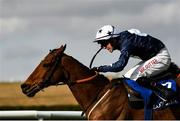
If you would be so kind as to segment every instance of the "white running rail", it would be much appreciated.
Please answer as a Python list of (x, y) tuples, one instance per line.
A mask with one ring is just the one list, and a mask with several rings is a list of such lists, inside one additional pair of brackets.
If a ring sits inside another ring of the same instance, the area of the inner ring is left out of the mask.
[(72, 120), (77, 119), (75, 120), (85, 119), (84, 115), (83, 117), (81, 116), (82, 112), (83, 111), (44, 111), (28, 110), (19, 110), (17, 111), (0, 111), (0, 120), (5, 119), (3, 120), (8, 119), (39, 119), (37, 120), (42, 121), (44, 119), (65, 119), (63, 120), (68, 119), (74, 119)]

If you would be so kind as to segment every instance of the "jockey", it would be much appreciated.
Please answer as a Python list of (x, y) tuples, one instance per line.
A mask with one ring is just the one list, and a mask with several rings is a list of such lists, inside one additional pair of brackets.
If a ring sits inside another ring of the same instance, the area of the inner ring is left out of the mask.
[[(117, 28), (111, 25), (106, 25), (101, 28), (98, 31), (94, 42), (96, 42), (101, 45), (104, 49), (106, 49), (111, 53), (115, 50), (119, 50), (121, 53), (119, 57), (118, 61), (115, 62), (109, 65), (105, 65), (97, 67), (93, 67), (92, 70), (100, 72), (118, 72), (122, 71), (127, 64), (130, 57), (137, 57), (142, 60), (125, 74), (124, 76), (138, 82), (140, 85), (142, 82), (141, 78), (144, 77), (151, 78), (149, 77), (155, 76), (166, 70), (167, 70), (170, 65), (171, 61), (171, 58), (169, 53), (166, 47), (160, 40), (149, 35), (145, 33), (141, 33), (140, 31), (136, 29), (132, 29), (123, 31), (121, 31)], [(147, 80), (145, 81), (149, 81), (151, 80)]]

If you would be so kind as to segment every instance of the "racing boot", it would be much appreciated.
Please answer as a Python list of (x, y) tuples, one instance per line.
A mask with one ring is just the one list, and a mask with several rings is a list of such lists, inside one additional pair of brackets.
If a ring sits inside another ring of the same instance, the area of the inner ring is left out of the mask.
[(141, 77), (137, 79), (137, 83), (142, 86), (150, 89), (158, 93), (159, 92), (162, 98), (166, 100), (171, 100), (171, 99), (176, 97), (176, 93), (171, 89), (169, 89), (165, 87), (153, 80), (149, 78), (145, 77)]

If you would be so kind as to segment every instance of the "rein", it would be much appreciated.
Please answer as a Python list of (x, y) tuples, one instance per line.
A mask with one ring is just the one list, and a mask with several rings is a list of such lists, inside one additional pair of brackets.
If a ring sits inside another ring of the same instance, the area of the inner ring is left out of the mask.
[(90, 63), (89, 68), (91, 68), (94, 60), (97, 55), (103, 48), (102, 46), (95, 54), (92, 59)]
[(98, 76), (98, 72), (95, 71), (95, 75), (92, 76), (84, 79), (81, 79), (74, 82), (76, 83), (83, 83), (91, 80)]
[[(96, 74), (93, 76), (83, 79), (78, 80), (74, 83), (83, 83), (93, 79), (98, 75), (98, 72), (95, 71)], [(91, 68), (94, 60), (97, 55), (103, 48), (101, 47), (95, 54), (91, 60), (89, 67), (90, 68)]]

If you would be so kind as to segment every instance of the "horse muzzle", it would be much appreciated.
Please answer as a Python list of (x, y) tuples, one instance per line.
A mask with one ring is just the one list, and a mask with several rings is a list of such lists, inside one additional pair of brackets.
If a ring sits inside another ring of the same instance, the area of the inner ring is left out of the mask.
[(34, 95), (41, 90), (41, 89), (39, 85), (32, 85), (32, 86), (28, 84), (24, 83), (21, 85), (22, 92), (27, 96), (30, 97), (36, 96)]

